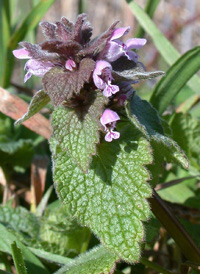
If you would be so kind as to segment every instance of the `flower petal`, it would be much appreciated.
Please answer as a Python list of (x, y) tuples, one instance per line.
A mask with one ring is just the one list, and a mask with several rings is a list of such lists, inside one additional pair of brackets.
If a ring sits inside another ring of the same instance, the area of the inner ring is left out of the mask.
[(53, 66), (54, 68), (54, 65), (50, 62), (43, 62), (33, 59), (31, 59), (27, 61), (24, 68), (33, 75), (40, 77), (43, 77), (45, 73), (49, 71)]
[(138, 59), (138, 56), (134, 51), (130, 50), (125, 53), (125, 54), (129, 60), (132, 60), (137, 63)]
[(112, 131), (112, 130), (108, 132), (105, 136), (105, 140), (108, 142), (110, 142), (114, 139), (118, 139), (120, 137), (120, 133), (116, 131)]
[(100, 119), (101, 124), (104, 126), (107, 124), (115, 122), (118, 120), (120, 120), (120, 118), (117, 113), (109, 109), (105, 109), (105, 110), (102, 115)]
[(110, 63), (106, 61), (102, 60), (100, 60), (96, 62), (96, 65), (95, 70), (94, 70), (97, 75), (101, 75), (103, 69), (107, 68), (112, 69), (112, 67)]
[(126, 27), (124, 27), (115, 29), (112, 34), (111, 39), (112, 40), (118, 39), (123, 36), (127, 34), (130, 30), (130, 26)]
[(111, 135), (113, 139), (118, 139), (120, 137), (120, 133), (116, 131), (111, 131)]
[(108, 62), (113, 62), (118, 59), (123, 55), (124, 55), (124, 51), (122, 45), (123, 43), (119, 40), (115, 40), (117, 41), (110, 41), (107, 47), (107, 50), (105, 56), (106, 60), (110, 61)]
[(28, 79), (30, 79), (32, 75), (30, 72), (27, 72), (25, 75), (24, 79), (24, 83), (26, 83)]
[(112, 67), (109, 62), (102, 60), (100, 60), (96, 62), (96, 66), (94, 71), (93, 74), (93, 78), (95, 86), (100, 89), (103, 90), (105, 89), (107, 85), (108, 79), (112, 77), (111, 75), (111, 71)]
[(131, 38), (133, 39), (129, 39), (126, 41), (126, 45), (128, 50), (133, 49), (138, 49), (142, 47), (146, 44), (147, 40), (145, 39), (135, 38)]
[(112, 140), (112, 136), (111, 132), (109, 132), (105, 135), (105, 139), (107, 142), (111, 142)]
[(119, 91), (119, 87), (117, 85), (113, 85), (109, 84), (111, 85), (106, 85), (105, 89), (103, 91), (103, 95), (107, 97), (109, 97), (118, 92)]
[(13, 50), (13, 54), (16, 58), (21, 59), (30, 59), (31, 57), (30, 58), (29, 53), (26, 49), (22, 48), (22, 49)]
[(76, 68), (76, 64), (72, 59), (68, 59), (65, 64), (65, 68), (68, 70), (73, 71), (74, 68)]

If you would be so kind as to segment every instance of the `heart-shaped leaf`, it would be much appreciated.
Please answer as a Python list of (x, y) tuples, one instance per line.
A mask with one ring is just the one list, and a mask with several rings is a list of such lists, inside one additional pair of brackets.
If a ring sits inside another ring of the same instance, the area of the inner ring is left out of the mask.
[(121, 133), (120, 139), (115, 140), (111, 143), (104, 142), (98, 146), (98, 155), (94, 157), (87, 174), (84, 174), (73, 162), (67, 152), (62, 150), (58, 144), (56, 145), (55, 139), (51, 139), (51, 146), (53, 155), (54, 167), (54, 178), (56, 190), (61, 200), (68, 205), (72, 216), (75, 216), (82, 225), (87, 225), (99, 237), (101, 242), (112, 252), (116, 254), (125, 261), (132, 262), (138, 261), (140, 254), (140, 243), (144, 238), (144, 229), (141, 221), (148, 220), (150, 209), (146, 198), (151, 197), (151, 188), (146, 182), (149, 178), (149, 174), (143, 166), (152, 163), (151, 151), (148, 141), (141, 137), (141, 134), (129, 123), (124, 122), (117, 130)]

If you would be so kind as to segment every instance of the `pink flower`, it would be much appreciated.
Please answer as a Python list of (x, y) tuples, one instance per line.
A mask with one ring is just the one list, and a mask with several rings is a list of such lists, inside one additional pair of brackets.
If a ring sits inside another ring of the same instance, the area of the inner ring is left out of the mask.
[(27, 72), (24, 78), (24, 82), (25, 82), (33, 75), (40, 77), (43, 77), (45, 73), (47, 73), (50, 69), (54, 67), (54, 65), (50, 62), (49, 61), (43, 62), (33, 59), (31, 59), (27, 61), (24, 68), (25, 70), (26, 68)]
[(72, 59), (68, 59), (65, 64), (65, 68), (68, 70), (73, 71), (74, 68), (76, 68), (76, 64)]
[(105, 139), (107, 142), (111, 142), (114, 139), (118, 139), (120, 137), (120, 133), (116, 131), (114, 131), (115, 126), (117, 121), (121, 119), (120, 118), (117, 113), (109, 109), (106, 109), (103, 113), (100, 119), (101, 124), (103, 125), (105, 130), (108, 133), (105, 135)]
[(49, 71), (50, 69), (54, 67), (54, 65), (49, 61), (41, 61), (31, 58), (30, 53), (24, 48), (16, 50), (14, 50), (13, 53), (14, 56), (19, 59), (29, 59), (26, 63), (24, 69), (28, 71), (27, 72), (24, 78), (24, 82), (25, 82), (33, 75), (40, 77), (43, 77), (45, 73)]
[(127, 40), (125, 44), (120, 40), (118, 39), (125, 35), (130, 31), (130, 27), (126, 27), (122, 28), (118, 28), (114, 30), (111, 37), (108, 41), (104, 51), (102, 52), (101, 56), (110, 62), (112, 62), (125, 55), (128, 59), (137, 62), (138, 58), (138, 55), (131, 49), (138, 49), (145, 45), (146, 43), (146, 39), (134, 38)]
[(96, 86), (98, 88), (102, 90), (103, 90), (103, 92), (104, 96), (109, 97), (118, 92), (119, 91), (119, 87), (116, 85), (112, 85), (111, 82), (113, 78), (111, 73), (112, 67), (109, 62), (102, 60), (100, 60), (96, 62), (96, 66), (94, 71), (93, 74), (93, 79)]
[(13, 54), (16, 58), (21, 59), (30, 59), (31, 58), (28, 51), (26, 49), (22, 48), (22, 49), (13, 50)]

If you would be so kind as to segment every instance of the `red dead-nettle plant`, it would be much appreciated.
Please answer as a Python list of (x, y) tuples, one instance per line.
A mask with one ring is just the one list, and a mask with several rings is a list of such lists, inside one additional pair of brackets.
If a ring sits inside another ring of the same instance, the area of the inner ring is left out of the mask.
[[(52, 134), (50, 144), (52, 153), (53, 173), (56, 190), (61, 201), (66, 204), (71, 215), (77, 218), (80, 224), (88, 226), (100, 240), (102, 244), (119, 258), (129, 262), (139, 261), (140, 253), (140, 244), (144, 239), (144, 230), (142, 222), (148, 220), (150, 212), (149, 204), (146, 199), (150, 197), (152, 193), (151, 187), (146, 181), (153, 177), (157, 158), (153, 155), (155, 147), (162, 157), (166, 156), (167, 160), (176, 161), (186, 168), (187, 162), (185, 156), (176, 143), (164, 134), (162, 123), (155, 109), (146, 101), (140, 99), (133, 88), (133, 84), (143, 79), (147, 79), (162, 75), (161, 71), (147, 73), (137, 54), (137, 50), (146, 44), (146, 39), (128, 39), (125, 44), (119, 39), (129, 33), (130, 27), (116, 28), (118, 22), (114, 22), (106, 32), (91, 40), (92, 32), (92, 26), (87, 20), (85, 14), (80, 14), (74, 24), (63, 17), (57, 23), (42, 22), (41, 25), (46, 41), (36, 45), (26, 42), (21, 42), (22, 49), (17, 49), (13, 53), (17, 58), (28, 59), (25, 66), (26, 71), (25, 82), (33, 75), (41, 77), (44, 89), (35, 94), (31, 102), (27, 113), (16, 123), (21, 123), (36, 113), (50, 101), (54, 107), (51, 117)], [(146, 169), (147, 164), (150, 172)]]

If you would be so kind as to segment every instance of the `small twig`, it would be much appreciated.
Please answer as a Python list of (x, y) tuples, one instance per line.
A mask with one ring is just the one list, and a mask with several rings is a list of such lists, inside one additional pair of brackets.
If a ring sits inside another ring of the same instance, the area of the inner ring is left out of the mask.
[[(0, 87), (0, 99), (1, 97), (0, 104), (0, 110), (1, 112), (15, 120), (17, 120), (23, 116), (26, 112), (28, 108), (28, 104), (17, 96), (10, 93), (6, 90)], [(51, 134), (50, 128), (50, 124), (49, 120), (39, 113), (37, 113), (32, 117), (22, 124), (31, 130), (42, 136), (46, 139), (49, 139)]]
[(172, 180), (168, 182), (164, 183), (158, 184), (155, 189), (156, 191), (164, 189), (178, 184), (186, 180), (192, 179), (197, 177), (200, 176), (200, 174), (196, 176), (191, 176), (183, 177), (179, 179)]

